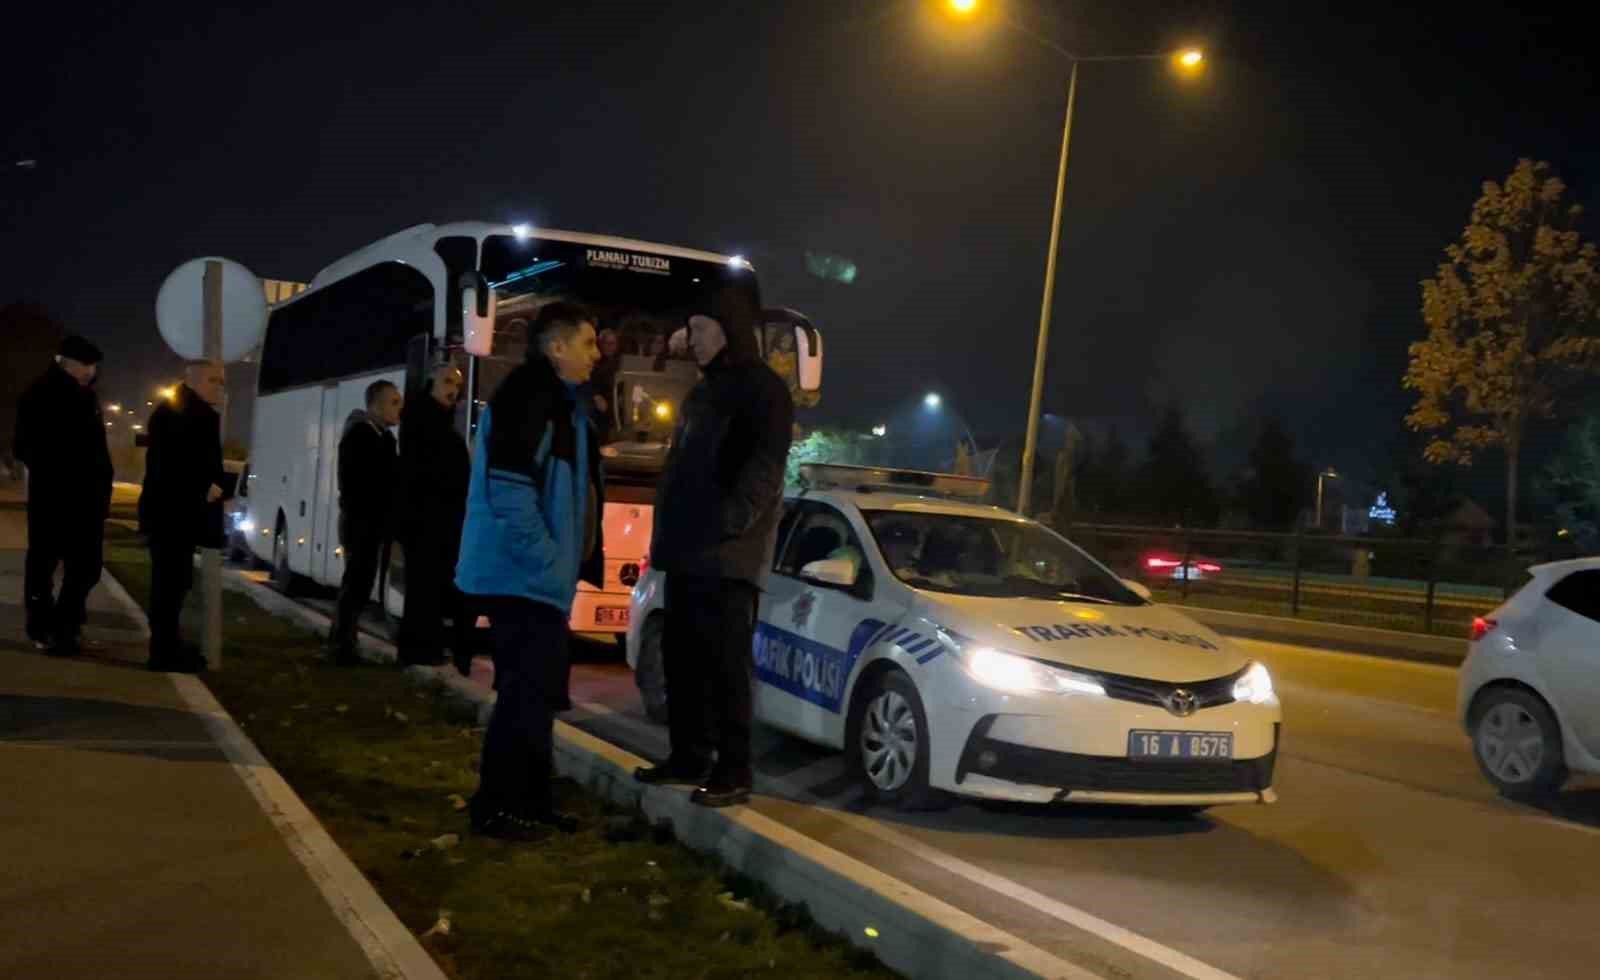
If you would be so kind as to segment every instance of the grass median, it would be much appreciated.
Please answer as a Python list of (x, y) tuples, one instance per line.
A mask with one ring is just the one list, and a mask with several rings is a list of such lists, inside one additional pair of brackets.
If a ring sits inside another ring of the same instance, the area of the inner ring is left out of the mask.
[[(245, 596), (225, 592), (225, 669), (205, 676), (205, 683), (449, 975), (464, 980), (565, 977), (572, 978), (894, 977), (871, 956), (812, 925), (804, 910), (772, 902), (755, 883), (729, 876), (715, 861), (696, 854), (645, 822), (563, 781), (557, 785), (557, 804), (583, 818), (583, 831), (520, 845), (469, 836), (464, 802), (474, 788), (481, 733), (436, 693), (419, 689), (393, 667), (335, 668), (320, 662), (316, 635), (261, 610)], [(109, 524), (106, 556), (109, 570), (143, 606), (148, 603), (148, 557), (131, 531)]]

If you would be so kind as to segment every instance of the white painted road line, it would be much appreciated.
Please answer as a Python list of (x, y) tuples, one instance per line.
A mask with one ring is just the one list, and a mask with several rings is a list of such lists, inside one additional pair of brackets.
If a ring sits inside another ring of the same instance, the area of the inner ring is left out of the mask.
[[(1242, 980), (1240, 978), (1096, 916), (1086, 911), (1050, 897), (1001, 875), (986, 870), (909, 836), (887, 828), (874, 818), (845, 811), (830, 811), (833, 816), (863, 833), (895, 846), (934, 866), (1015, 901), (1195, 980)], [(772, 780), (773, 784), (790, 793), (804, 795), (804, 790), (783, 780)]]

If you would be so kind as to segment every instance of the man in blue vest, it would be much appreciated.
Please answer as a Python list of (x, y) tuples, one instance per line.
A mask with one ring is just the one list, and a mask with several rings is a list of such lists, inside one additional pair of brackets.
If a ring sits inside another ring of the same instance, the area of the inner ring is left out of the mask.
[(484, 740), (479, 788), (471, 803), (471, 823), (475, 833), (511, 840), (531, 839), (550, 827), (571, 833), (577, 821), (555, 809), (551, 793), (554, 712), (567, 704), (569, 616), (580, 578), (598, 587), (603, 577), (602, 522), (604, 483), (586, 383), (600, 357), (593, 315), (575, 304), (556, 302), (544, 306), (528, 330), (529, 357), (500, 384), (479, 420), (456, 583), (489, 617), (498, 700)]

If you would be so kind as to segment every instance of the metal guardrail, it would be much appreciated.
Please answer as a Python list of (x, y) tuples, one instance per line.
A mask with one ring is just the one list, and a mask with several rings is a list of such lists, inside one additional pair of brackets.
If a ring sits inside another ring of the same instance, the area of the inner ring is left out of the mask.
[[(1524, 546), (1508, 552), (1506, 546), (1469, 541), (1444, 529), (1429, 538), (1378, 537), (1107, 524), (1074, 523), (1063, 530), (1066, 536), (1124, 576), (1145, 582), (1161, 599), (1238, 612), (1290, 616), (1356, 625), (1463, 637), (1470, 629), (1472, 618), (1493, 608), (1525, 582), (1527, 566), (1566, 556)], [(1154, 569), (1148, 560), (1157, 555), (1168, 563)]]

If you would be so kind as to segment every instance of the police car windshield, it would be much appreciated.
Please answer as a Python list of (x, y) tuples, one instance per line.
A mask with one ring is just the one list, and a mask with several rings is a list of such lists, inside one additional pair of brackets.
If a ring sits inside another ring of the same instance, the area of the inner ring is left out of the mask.
[(1144, 603), (1113, 574), (1076, 547), (1039, 525), (979, 517), (894, 511), (869, 511), (864, 515), (887, 565), (898, 579), (915, 588), (966, 595), (1002, 598), (1035, 598), (1138, 606)]

